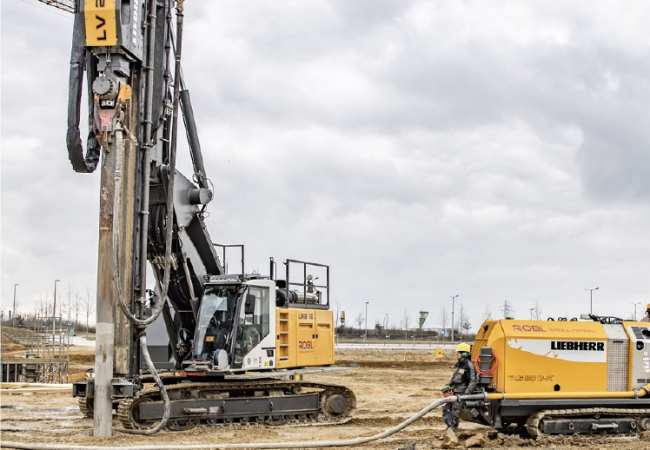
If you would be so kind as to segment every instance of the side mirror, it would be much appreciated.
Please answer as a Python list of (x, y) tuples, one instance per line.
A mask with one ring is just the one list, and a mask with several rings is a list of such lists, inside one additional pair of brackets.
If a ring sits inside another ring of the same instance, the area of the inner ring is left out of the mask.
[(250, 315), (254, 314), (255, 310), (255, 306), (256, 298), (253, 294), (247, 294), (246, 298), (245, 307), (245, 313), (246, 315)]

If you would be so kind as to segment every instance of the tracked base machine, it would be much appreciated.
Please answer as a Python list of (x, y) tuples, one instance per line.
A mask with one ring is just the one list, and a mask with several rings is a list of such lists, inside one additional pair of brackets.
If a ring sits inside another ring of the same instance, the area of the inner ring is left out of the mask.
[(480, 389), (487, 393), (487, 401), (466, 402), (461, 418), (505, 430), (525, 431), (534, 437), (546, 434), (579, 434), (606, 433), (627, 434), (650, 429), (650, 330), (648, 322), (631, 322), (609, 317), (589, 316), (589, 321), (532, 321), (510, 320), (488, 321), (483, 324), (476, 337), (471, 358), (475, 362)]
[[(344, 422), (353, 414), (356, 408), (356, 398), (350, 390), (342, 386), (309, 382), (302, 379), (305, 374), (335, 369), (325, 368), (334, 364), (334, 325), (332, 313), (320, 300), (321, 296), (310, 281), (303, 292), (287, 290), (284, 282), (257, 276), (211, 276), (206, 283), (197, 316), (195, 330), (186, 354), (173, 369), (161, 373), (170, 401), (171, 411), (167, 428), (174, 430), (190, 428), (201, 423), (211, 425), (254, 422), (275, 425), (290, 422)], [(125, 428), (148, 428), (162, 417), (164, 403), (159, 388), (151, 387), (136, 392), (134, 397), (121, 400), (117, 408), (119, 419)], [(137, 379), (141, 385), (152, 380), (144, 373)]]
[[(173, 430), (184, 430), (200, 424), (213, 425), (254, 422), (275, 425), (291, 422), (343, 422), (349, 419), (356, 409), (356, 398), (350, 390), (342, 386), (304, 381), (303, 375), (337, 369), (329, 366), (334, 365), (334, 324), (332, 311), (321, 302), (322, 296), (309, 277), (303, 290), (288, 290), (286, 281), (248, 275), (222, 275), (209, 277), (197, 310), (193, 333), (182, 327), (179, 315), (165, 325), (176, 342), (176, 353), (169, 344), (156, 345), (156, 336), (161, 343), (165, 335), (159, 332), (162, 324), (154, 324), (149, 332), (152, 336), (150, 350), (168, 396), (170, 411), (166, 428)], [(125, 428), (146, 429), (161, 420), (165, 402), (159, 389), (143, 363), (143, 369), (131, 379), (116, 380), (113, 384), (113, 396), (119, 420)], [(89, 417), (93, 413), (93, 379), (87, 379), (74, 384), (74, 395), (79, 396), (82, 409)], [(315, 266), (309, 263), (286, 261), (290, 265)]]

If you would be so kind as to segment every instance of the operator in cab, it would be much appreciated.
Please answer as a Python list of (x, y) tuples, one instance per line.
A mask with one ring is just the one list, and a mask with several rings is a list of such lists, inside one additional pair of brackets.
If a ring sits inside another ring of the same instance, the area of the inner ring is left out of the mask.
[[(443, 394), (450, 393), (457, 395), (470, 394), (475, 389), (477, 382), (475, 368), (470, 359), (471, 346), (466, 343), (461, 343), (456, 347), (457, 357), (457, 362), (454, 367), (454, 372), (448, 385), (443, 388)], [(458, 429), (460, 416), (463, 406), (462, 402), (445, 403), (442, 415), (448, 429), (455, 431)]]

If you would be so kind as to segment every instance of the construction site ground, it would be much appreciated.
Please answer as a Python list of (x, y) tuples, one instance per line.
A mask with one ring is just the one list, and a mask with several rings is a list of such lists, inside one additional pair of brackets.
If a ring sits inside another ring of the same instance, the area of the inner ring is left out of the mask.
[[(342, 425), (229, 426), (218, 428), (197, 427), (191, 430), (178, 432), (163, 431), (150, 437), (120, 433), (120, 424), (114, 419), (113, 437), (92, 437), (93, 420), (82, 416), (69, 390), (18, 390), (3, 384), (1, 400), (1, 441), (42, 444), (111, 446), (168, 445), (211, 444), (218, 448), (220, 444), (237, 443), (265, 443), (343, 440), (374, 435), (399, 424), (441, 396), (439, 388), (447, 383), (454, 363), (452, 352), (446, 353), (442, 359), (435, 359), (433, 350), (347, 350), (337, 352), (338, 365), (351, 365), (348, 371), (308, 376), (310, 381), (341, 384), (350, 387), (357, 395), (358, 409), (353, 419)], [(650, 449), (650, 432), (624, 437), (586, 436), (542, 438), (534, 441), (522, 436), (499, 433), (489, 428), (463, 422), (457, 434), (459, 441), (456, 448), (464, 448), (472, 442), (483, 448), (566, 449), (580, 447), (607, 449)], [(367, 449), (414, 449), (453, 448), (448, 440), (444, 440), (445, 426), (441, 416), (441, 409), (437, 409), (398, 433), (387, 438), (355, 447)], [(73, 348), (70, 353), (70, 367), (75, 379), (81, 376), (94, 364), (94, 348)], [(3, 357), (20, 355), (21, 347), (3, 337)]]

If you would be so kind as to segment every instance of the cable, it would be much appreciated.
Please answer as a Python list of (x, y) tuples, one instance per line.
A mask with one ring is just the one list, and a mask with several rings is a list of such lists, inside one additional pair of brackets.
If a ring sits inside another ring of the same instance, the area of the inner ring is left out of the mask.
[[(70, 18), (70, 14), (62, 14), (55, 10), (44, 6), (48, 4), (45, 4), (39, 0), (38, 0), (41, 5), (37, 4), (34, 4), (32, 1), (20, 0), (24, 3), (42, 10), (48, 11), (58, 16), (66, 18)], [(66, 9), (62, 9), (58, 7), (55, 5), (50, 5), (52, 6), (60, 11), (63, 11), (74, 14), (74, 12)]]
[(339, 447), (354, 446), (385, 438), (402, 430), (434, 409), (448, 403), (471, 400), (488, 400), (486, 393), (446, 397), (436, 400), (406, 420), (396, 426), (372, 436), (335, 441), (292, 442), (272, 443), (202, 444), (176, 445), (154, 445), (119, 447), (104, 447), (49, 444), (41, 444), (9, 442), (2, 441), (0, 448), (7, 448), (41, 450), (93, 450), (101, 448), (103, 450), (175, 450), (179, 449), (188, 450), (204, 450), (245, 448), (256, 449), (283, 449), (306, 448)]
[(492, 356), (490, 360), (489, 361), (491, 364), (494, 360), (494, 366), (492, 366), (489, 370), (485, 371), (481, 370), (479, 366), (479, 362), (480, 356), (476, 359), (474, 364), (477, 373), (484, 376), (491, 375), (497, 370), (498, 366), (498, 360), (496, 356), (497, 355), (492, 354)]

